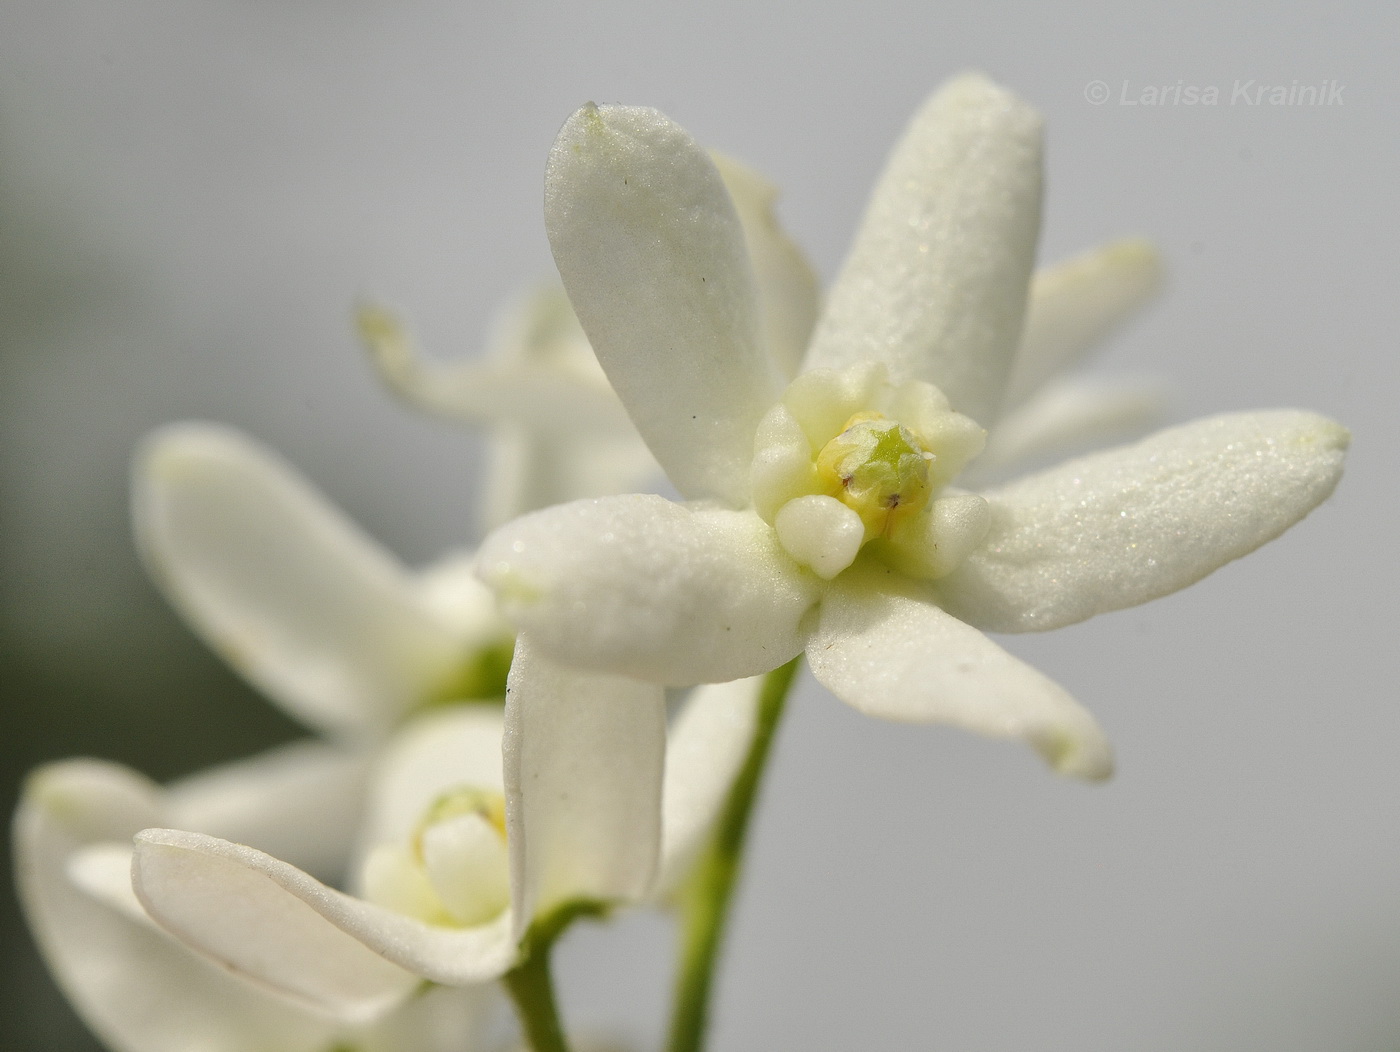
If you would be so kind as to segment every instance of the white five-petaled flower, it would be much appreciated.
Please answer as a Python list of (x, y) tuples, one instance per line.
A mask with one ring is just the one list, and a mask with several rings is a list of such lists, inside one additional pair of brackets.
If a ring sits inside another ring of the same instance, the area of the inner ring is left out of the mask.
[(699, 850), (747, 751), (755, 723), (756, 681), (697, 688), (668, 733), (663, 688), (623, 677), (569, 670), (536, 653), (523, 639), (516, 652), (505, 713), (481, 705), (428, 712), (406, 726), (381, 754), (351, 893), (335, 890), (290, 862), (248, 846), (198, 833), (151, 827), (137, 834), (130, 879), (147, 914), (183, 943), (249, 979), (333, 1018), (363, 1026), (398, 1008), (426, 980), (455, 987), (497, 979), (520, 960), (522, 942), (535, 921), (579, 903), (602, 906), (662, 898), (674, 888)]
[(358, 817), (357, 768), (342, 751), (317, 742), (290, 746), (161, 788), (125, 766), (93, 760), (71, 760), (47, 765), (29, 775), (13, 825), (17, 887), (30, 927), (52, 971), (80, 1015), (114, 1052), (242, 1052), (254, 1048), (294, 1052), (325, 1052), (338, 1047), (387, 1052), (409, 1048), (432, 1052), (471, 1052), (487, 1047), (482, 1037), (496, 1013), (492, 988), (425, 990), (375, 1021), (354, 1023), (303, 1007), (254, 985), (193, 953), (156, 926), (134, 896), (130, 877), (133, 835), (152, 825), (176, 825), (207, 830), (277, 852), (318, 873), (336, 873), (351, 852)]
[[(1028, 106), (978, 75), (956, 79), (928, 100), (893, 153), (796, 377), (786, 389), (765, 345), (753, 272), (733, 206), (712, 163), (683, 130), (652, 109), (586, 106), (565, 123), (546, 171), (546, 225), (564, 284), (597, 356), (641, 433), (687, 503), (640, 495), (582, 501), (528, 516), (490, 535), (479, 554), (480, 572), (522, 631), (559, 661), (674, 684), (721, 681), (766, 671), (805, 651), (816, 678), (859, 710), (889, 719), (938, 722), (1030, 741), (1061, 771), (1096, 778), (1110, 772), (1110, 751), (1098, 725), (1065, 691), (991, 642), (982, 632), (1050, 629), (1171, 593), (1281, 533), (1329, 495), (1339, 477), (1348, 434), (1329, 420), (1298, 410), (1226, 415), (1163, 431), (1135, 445), (1091, 455), (978, 495), (948, 485), (982, 447), (985, 429), (1052, 372), (1030, 347), (1016, 360), (1038, 231), (1041, 190), (1041, 120)], [(1101, 303), (1071, 288), (1061, 317), (1087, 334), (1133, 296), (1110, 291)]]

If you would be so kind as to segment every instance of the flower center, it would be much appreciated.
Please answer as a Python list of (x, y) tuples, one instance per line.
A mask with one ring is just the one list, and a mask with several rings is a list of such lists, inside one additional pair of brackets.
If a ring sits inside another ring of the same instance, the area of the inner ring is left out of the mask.
[(458, 786), (440, 795), (428, 806), (405, 843), (378, 844), (366, 858), (362, 874), (365, 896), (371, 901), (428, 922), (447, 926), (474, 926), (493, 920), (510, 904), (504, 797), (497, 791), (471, 786)]
[(814, 459), (818, 476), (832, 488), (832, 495), (858, 514), (864, 526), (867, 540), (890, 532), (896, 516), (904, 517), (921, 509), (930, 495), (929, 466), (935, 455), (924, 447), (909, 429), (879, 413), (866, 411), (853, 415), (840, 433), (825, 444)]
[(759, 424), (751, 479), (755, 510), (772, 525), (789, 556), (829, 580), (850, 566), (867, 545), (882, 560), (909, 574), (930, 579), (949, 573), (986, 533), (987, 506), (980, 497), (941, 491), (982, 448), (986, 435), (974, 421), (952, 410), (943, 394), (920, 380), (891, 385), (880, 364), (864, 364), (844, 370), (812, 370), (798, 377)]

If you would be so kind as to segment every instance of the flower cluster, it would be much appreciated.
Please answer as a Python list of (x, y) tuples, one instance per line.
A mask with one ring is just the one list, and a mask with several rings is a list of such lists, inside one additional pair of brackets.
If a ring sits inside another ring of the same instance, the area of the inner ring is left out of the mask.
[[(1059, 772), (1097, 780), (1112, 771), (1110, 747), (1093, 717), (1057, 685), (983, 635), (1054, 628), (1174, 592), (1278, 535), (1329, 495), (1340, 475), (1347, 432), (1313, 413), (1289, 410), (1221, 415), (988, 488), (1016, 462), (1144, 426), (1157, 410), (1151, 389), (1094, 387), (1071, 377), (1072, 367), (1155, 291), (1159, 264), (1144, 242), (1120, 241), (1033, 274), (1041, 198), (1041, 120), (1024, 102), (977, 75), (948, 83), (917, 113), (880, 179), (846, 264), (822, 304), (810, 266), (773, 218), (774, 189), (743, 165), (705, 150), (654, 109), (584, 106), (563, 126), (546, 170), (546, 225), (564, 287), (535, 293), (502, 326), (493, 356), (455, 366), (423, 360), (392, 315), (364, 307), (360, 329), (389, 385), (420, 408), (490, 427), (493, 468), (483, 547), (411, 571), (350, 524), (273, 454), (225, 427), (186, 423), (156, 433), (138, 454), (133, 495), (138, 547), (172, 603), (235, 670), (323, 737), (162, 788), (119, 766), (82, 759), (33, 774), (15, 822), (23, 901), (51, 967), (93, 1027), (114, 1049), (461, 1050), (494, 1047), (492, 998), (502, 979), (538, 1052), (566, 1047), (548, 992), (548, 946), (574, 918), (641, 903), (681, 905), (689, 931), (672, 1048), (698, 1048), (710, 967), (765, 752), (799, 654), (820, 683), (861, 711), (888, 720), (943, 723), (1029, 743)], [(659, 465), (683, 500), (628, 492)], [(668, 720), (667, 688), (691, 688)]]

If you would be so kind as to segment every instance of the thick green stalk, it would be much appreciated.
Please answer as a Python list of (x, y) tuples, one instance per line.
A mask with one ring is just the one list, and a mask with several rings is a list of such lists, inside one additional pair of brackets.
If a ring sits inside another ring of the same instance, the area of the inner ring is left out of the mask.
[(703, 1045), (715, 969), (730, 905), (740, 872), (746, 834), (771, 745), (801, 658), (797, 658), (767, 675), (759, 702), (755, 735), (742, 768), (731, 790), (712, 838), (682, 896), (683, 924), (680, 958), (669, 1041), (669, 1052), (699, 1052)]

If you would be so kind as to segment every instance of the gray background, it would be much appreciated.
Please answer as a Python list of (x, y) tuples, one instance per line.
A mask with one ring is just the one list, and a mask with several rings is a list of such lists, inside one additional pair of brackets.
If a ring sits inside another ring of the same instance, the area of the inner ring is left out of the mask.
[[(980, 66), (1034, 102), (1049, 118), (1046, 260), (1127, 232), (1156, 238), (1171, 266), (1167, 295), (1102, 357), (1104, 373), (1162, 376), (1174, 383), (1173, 417), (1279, 404), (1318, 408), (1354, 428), (1349, 472), (1334, 500), (1284, 539), (1179, 596), (1009, 646), (1067, 686), (1100, 717), (1117, 745), (1120, 774), (1104, 787), (1061, 783), (1020, 748), (862, 719), (809, 683), (800, 690), (770, 775), (720, 993), (715, 1049), (1358, 1050), (1400, 1046), (1400, 928), (1395, 614), (1397, 522), (1397, 14), (1383, 5), (898, 4), (522, 5), (8, 0), (0, 11), (0, 265), (3, 530), (6, 793), (27, 765), (79, 751), (117, 757), (167, 777), (293, 733), (181, 630), (139, 574), (127, 535), (123, 480), (131, 444), (160, 421), (195, 416), (232, 422), (279, 448), (370, 530), (415, 562), (470, 540), (480, 448), (472, 437), (401, 411), (377, 386), (349, 334), (349, 303), (366, 292), (402, 307), (434, 353), (473, 353), (498, 302), (551, 268), (540, 217), (541, 166), (558, 125), (585, 99), (658, 105), (705, 142), (748, 160), (784, 187), (783, 215), (827, 279), (833, 274), (885, 151), (920, 98), (953, 71)], [(658, 918), (572, 935), (562, 950), (567, 1013), (581, 1027), (654, 1047), (663, 1017), (670, 935)], [(6, 905), (4, 1026), (12, 1047), (83, 1047)], [(1313, 108), (1230, 105), (1234, 82), (1291, 83), (1341, 83), (1343, 104)], [(1147, 85), (1219, 86), (1220, 106), (1122, 106), (1123, 84), (1132, 99)], [(1085, 101), (1093, 80), (1110, 85), (1107, 104)]]

